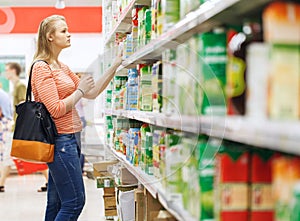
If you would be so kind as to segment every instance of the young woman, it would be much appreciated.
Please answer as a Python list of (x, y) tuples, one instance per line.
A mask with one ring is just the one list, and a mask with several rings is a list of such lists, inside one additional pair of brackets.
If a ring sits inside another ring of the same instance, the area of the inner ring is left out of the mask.
[(34, 58), (34, 63), (31, 82), (33, 94), (36, 101), (43, 102), (54, 119), (58, 132), (55, 142), (54, 162), (48, 163), (49, 171), (49, 175), (47, 199), (47, 205), (45, 219), (47, 221), (70, 221), (77, 220), (85, 204), (85, 193), (80, 162), (80, 132), (82, 128), (80, 118), (75, 108), (76, 103), (83, 97), (90, 99), (95, 99), (106, 87), (114, 75), (116, 70), (120, 65), (122, 61), (122, 52), (117, 56), (113, 64), (101, 77), (96, 83), (90, 75), (85, 75), (80, 79), (64, 64), (58, 59), (60, 53), (63, 49), (71, 46), (70, 38), (71, 38), (65, 18), (62, 16), (54, 15), (44, 19), (40, 24), (38, 32), (37, 49)]

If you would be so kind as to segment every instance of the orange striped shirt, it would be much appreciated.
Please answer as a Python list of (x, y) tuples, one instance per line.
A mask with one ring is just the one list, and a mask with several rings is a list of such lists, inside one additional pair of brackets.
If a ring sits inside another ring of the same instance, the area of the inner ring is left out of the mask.
[(44, 103), (44, 104), (52, 116), (56, 125), (59, 134), (66, 134), (73, 133), (81, 131), (82, 127), (80, 118), (75, 108), (68, 112), (66, 112), (66, 106), (62, 99), (64, 99), (72, 94), (77, 88), (79, 84), (79, 79), (68, 67), (68, 66), (61, 63), (61, 69), (51, 70), (50, 66), (44, 62), (38, 62), (34, 64), (32, 75), (32, 81), (31, 79), (32, 90), (35, 101)]

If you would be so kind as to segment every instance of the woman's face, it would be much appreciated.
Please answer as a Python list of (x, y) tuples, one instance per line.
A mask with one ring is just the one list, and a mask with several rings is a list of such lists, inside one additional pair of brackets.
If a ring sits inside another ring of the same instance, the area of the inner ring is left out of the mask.
[(9, 65), (6, 65), (5, 68), (6, 77), (8, 80), (12, 80), (13, 79), (13, 75), (15, 75), (13, 68), (12, 70)]
[(51, 40), (52, 40), (51, 43), (56, 47), (62, 49), (66, 48), (71, 46), (70, 39), (71, 35), (68, 31), (68, 27), (65, 21), (61, 20), (57, 20), (55, 24), (56, 29), (55, 33), (50, 36)]

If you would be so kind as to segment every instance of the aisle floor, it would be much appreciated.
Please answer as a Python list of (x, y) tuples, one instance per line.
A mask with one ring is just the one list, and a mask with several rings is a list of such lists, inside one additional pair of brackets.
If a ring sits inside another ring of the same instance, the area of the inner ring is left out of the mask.
[[(31, 175), (20, 176), (16, 175), (12, 175), (7, 179), (6, 186), (6, 190), (4, 193), (0, 193), (0, 221), (40, 221), (44, 220), (44, 215), (46, 200), (46, 192), (40, 193), (36, 191), (44, 182), (44, 177), (40, 174), (33, 174)], [(86, 190), (86, 194), (87, 200), (83, 211), (78, 221), (100, 221), (105, 220), (104, 213), (103, 201), (102, 196), (102, 190), (96, 188), (96, 181), (88, 178), (84, 175), (84, 179)]]

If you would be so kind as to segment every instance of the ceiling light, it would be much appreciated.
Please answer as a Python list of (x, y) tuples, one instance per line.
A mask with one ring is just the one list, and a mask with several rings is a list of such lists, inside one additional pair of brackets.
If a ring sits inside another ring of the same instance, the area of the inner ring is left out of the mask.
[(65, 8), (65, 4), (64, 0), (57, 0), (55, 6), (56, 9), (64, 9)]

